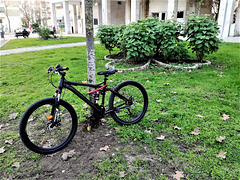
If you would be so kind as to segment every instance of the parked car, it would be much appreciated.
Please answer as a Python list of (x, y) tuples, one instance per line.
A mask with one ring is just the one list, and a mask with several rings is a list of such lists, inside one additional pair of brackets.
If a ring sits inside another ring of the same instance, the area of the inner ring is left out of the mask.
[(28, 37), (30, 33), (30, 31), (25, 29), (17, 29), (15, 32), (15, 37), (19, 38), (17, 37), (22, 36), (25, 38), (29, 38)]

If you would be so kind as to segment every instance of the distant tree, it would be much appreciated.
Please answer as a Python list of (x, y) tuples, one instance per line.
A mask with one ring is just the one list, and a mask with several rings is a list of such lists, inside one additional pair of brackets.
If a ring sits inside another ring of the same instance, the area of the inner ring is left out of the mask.
[(5, 5), (4, 9), (3, 13), (4, 13), (8, 21), (8, 29), (10, 33), (11, 31), (11, 26), (9, 16), (9, 8), (8, 10), (9, 5), (9, 1), (4, 1), (4, 7)]
[(49, 4), (44, 0), (36, 0), (33, 2), (28, 0), (24, 0), (23, 3), (21, 3), (19, 8), (23, 15), (24, 21), (27, 23), (24, 25), (29, 26), (30, 23), (35, 23), (46, 26), (47, 24), (47, 20), (50, 19), (50, 9), (47, 5)]

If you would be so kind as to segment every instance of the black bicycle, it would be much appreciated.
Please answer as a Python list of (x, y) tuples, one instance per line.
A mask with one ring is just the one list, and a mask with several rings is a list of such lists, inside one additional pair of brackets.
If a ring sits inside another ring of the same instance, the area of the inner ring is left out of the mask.
[[(66, 72), (69, 68), (58, 65), (55, 67), (49, 67), (47, 73), (55, 73), (61, 76), (59, 84), (53, 97), (42, 99), (32, 104), (24, 113), (21, 119), (19, 129), (21, 138), (26, 147), (37, 153), (44, 154), (50, 154), (58, 151), (64, 148), (73, 138), (76, 132), (78, 124), (77, 115), (73, 107), (66, 101), (61, 98), (62, 92), (64, 88), (71, 91), (89, 105), (93, 110), (92, 117), (102, 119), (106, 114), (110, 114), (115, 121), (121, 125), (131, 125), (140, 122), (147, 110), (148, 106), (148, 97), (145, 88), (138, 82), (129, 80), (119, 83), (114, 89), (108, 88), (107, 81), (107, 77), (117, 72), (115, 69), (111, 70), (103, 71), (96, 73), (104, 76), (104, 81), (98, 84), (91, 84), (68, 81), (65, 78)], [(93, 88), (94, 90), (87, 93), (92, 95), (97, 102), (99, 99), (100, 94), (103, 100), (100, 105), (98, 103), (94, 103), (88, 99), (81, 93), (72, 86), (85, 86)], [(108, 109), (105, 108), (104, 103), (105, 95), (107, 91), (111, 92), (109, 99)]]

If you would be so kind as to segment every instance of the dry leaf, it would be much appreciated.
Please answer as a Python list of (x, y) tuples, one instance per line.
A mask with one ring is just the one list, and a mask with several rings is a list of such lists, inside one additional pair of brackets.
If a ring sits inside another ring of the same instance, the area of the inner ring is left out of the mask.
[(1, 154), (5, 152), (4, 147), (4, 146), (0, 148), (0, 154)]
[(177, 126), (174, 126), (174, 129), (181, 130), (181, 128)]
[(88, 108), (88, 104), (86, 103), (82, 105), (84, 106), (83, 107), (86, 109)]
[(218, 75), (216, 76), (223, 77), (223, 75), (222, 75)]
[(169, 92), (172, 94), (179, 94), (176, 92)]
[(155, 138), (159, 140), (164, 140), (165, 138), (165, 136), (161, 135), (162, 136)]
[(225, 121), (227, 120), (230, 119), (230, 115), (225, 114), (221, 115), (224, 117), (220, 117)]
[(204, 116), (203, 116), (199, 114), (197, 115), (196, 116), (200, 118), (204, 118)]
[(175, 171), (177, 172), (173, 175), (173, 179), (175, 179), (179, 180), (184, 177), (183, 172), (179, 171)]
[(226, 159), (226, 156), (224, 156), (228, 153), (227, 152), (223, 152), (222, 150), (218, 152), (217, 157), (224, 159)]
[(62, 160), (66, 161), (67, 159), (71, 157), (75, 154), (76, 154), (75, 149), (73, 150), (68, 151), (70, 152), (64, 152), (62, 156)]
[(151, 130), (145, 130), (145, 132), (151, 134)]
[(163, 96), (166, 96), (166, 94), (163, 94)]
[(18, 114), (19, 113), (13, 113), (15, 112), (11, 113), (8, 117), (12, 120), (16, 119), (16, 118)]
[(121, 70), (116, 71), (119, 73), (120, 73), (124, 72)]
[(12, 145), (13, 143), (13, 139), (9, 139), (11, 140), (5, 140), (5, 144), (9, 144)]
[(101, 122), (106, 123), (107, 121), (104, 117), (103, 119), (102, 117)]
[(200, 133), (199, 128), (198, 127), (194, 129), (191, 133), (193, 135), (199, 135)]
[(107, 151), (109, 148), (109, 146), (107, 145), (105, 146), (100, 148), (100, 151)]
[(20, 163), (18, 162), (14, 162), (12, 166), (13, 167), (19, 168), (20, 167)]
[(146, 83), (150, 82), (151, 81), (147, 80)]
[(111, 135), (112, 134), (109, 133), (105, 134), (105, 137), (107, 137)]
[(82, 81), (82, 83), (88, 83), (88, 81)]
[(172, 75), (175, 75), (177, 73), (173, 72)]
[(125, 173), (126, 172), (122, 171), (120, 172), (119, 173), (119, 177), (121, 178), (125, 177)]
[(162, 100), (160, 99), (156, 99), (156, 102), (160, 103)]
[(225, 140), (225, 136), (218, 136), (220, 137), (216, 137), (216, 141), (221, 143)]
[(171, 85), (168, 83), (164, 83), (164, 85), (169, 86), (167, 85)]

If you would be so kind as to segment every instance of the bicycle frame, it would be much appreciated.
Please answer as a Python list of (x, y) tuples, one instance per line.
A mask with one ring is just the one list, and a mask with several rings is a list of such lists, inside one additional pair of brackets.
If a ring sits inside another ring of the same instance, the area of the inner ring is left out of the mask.
[[(62, 72), (60, 73), (61, 77), (58, 88), (59, 92), (58, 102), (60, 100), (60, 96), (63, 88), (65, 88), (69, 90), (79, 97), (81, 99), (90, 106), (98, 113), (105, 115), (114, 111), (116, 109), (109, 109), (106, 111), (102, 112), (102, 107), (104, 107), (104, 105), (105, 95), (107, 91), (110, 91), (120, 98), (124, 100), (125, 102), (129, 100), (117, 92), (112, 89), (108, 88), (106, 83), (107, 81), (107, 77), (105, 74), (104, 81), (98, 84), (90, 84), (75, 82), (71, 81), (67, 81), (65, 78), (65, 72)], [(97, 90), (88, 93), (86, 94), (90, 94), (101, 90), (102, 92), (102, 102), (100, 106), (99, 106), (96, 104), (95, 104), (88, 99), (80, 92), (73, 87), (74, 86), (84, 86), (91, 87), (97, 89)], [(118, 109), (121, 109), (126, 107), (129, 105), (127, 105), (120, 108)], [(100, 86), (103, 85), (102, 87)]]

